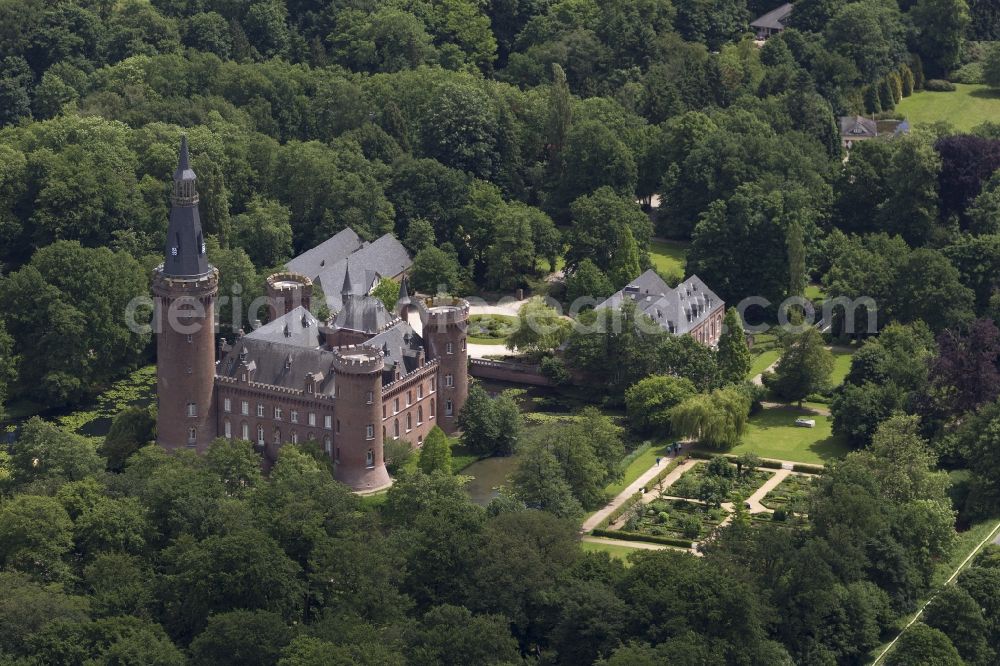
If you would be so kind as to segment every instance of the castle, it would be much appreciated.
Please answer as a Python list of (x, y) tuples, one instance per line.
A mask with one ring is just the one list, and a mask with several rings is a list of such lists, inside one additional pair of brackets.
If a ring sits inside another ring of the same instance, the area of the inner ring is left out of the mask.
[[(465, 300), (449, 298), (411, 299), (404, 276), (394, 312), (368, 293), (371, 285), (364, 247), (383, 248), (369, 252), (393, 253), (381, 239), (367, 246), (359, 243), (334, 266), (323, 267), (324, 259), (314, 261), (318, 280), (325, 281), (326, 302), (340, 306), (329, 320), (321, 323), (309, 311), (314, 279), (293, 269), (310, 264), (310, 251), (288, 263), (291, 270), (270, 276), (267, 281), (271, 317), (267, 325), (215, 345), (215, 305), (219, 281), (218, 270), (208, 262), (199, 214), (195, 172), (191, 170), (186, 139), (182, 138), (179, 163), (175, 172), (164, 262), (154, 270), (152, 285), (157, 351), (158, 444), (168, 449), (189, 448), (202, 453), (216, 436), (251, 440), (267, 465), (273, 464), (283, 443), (317, 441), (332, 460), (335, 477), (356, 491), (374, 491), (392, 483), (384, 464), (383, 445), (389, 436), (419, 447), (435, 424), (451, 434), (456, 430), (456, 418), (468, 395), (466, 335), (469, 307)], [(335, 297), (329, 283), (332, 269), (344, 279)], [(397, 254), (387, 259), (393, 272), (406, 263)], [(366, 277), (359, 285), (352, 280), (352, 272)]]

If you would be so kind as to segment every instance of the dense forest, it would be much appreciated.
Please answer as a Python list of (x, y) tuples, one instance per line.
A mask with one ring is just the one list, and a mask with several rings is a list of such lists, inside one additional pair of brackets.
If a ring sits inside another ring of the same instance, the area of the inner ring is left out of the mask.
[[(266, 481), (250, 443), (219, 440), (206, 456), (170, 455), (153, 446), (150, 410), (124, 411), (101, 446), (34, 418), (0, 464), (0, 664), (605, 664), (860, 664), (936, 585), (936, 569), (953, 554), (954, 530), (1000, 511), (1000, 122), (962, 134), (941, 123), (887, 141), (858, 142), (845, 160), (836, 117), (858, 114), (889, 116), (901, 98), (951, 77), (1000, 35), (1000, 5), (994, 0), (799, 0), (787, 30), (756, 45), (747, 24), (778, 0), (124, 0), (0, 0), (0, 404), (26, 399), (43, 408), (77, 405), (152, 357), (150, 339), (125, 327), (126, 304), (148, 290), (150, 270), (160, 261), (179, 137), (189, 138), (211, 261), (221, 270), (223, 293), (260, 294), (264, 275), (348, 225), (368, 240), (393, 231), (413, 253), (416, 287), (491, 294), (530, 286), (565, 261), (564, 299), (608, 296), (648, 267), (655, 236), (691, 242), (686, 264), (730, 304), (757, 295), (776, 303), (814, 282), (830, 297), (871, 297), (878, 335), (858, 334), (848, 380), (829, 397), (835, 431), (856, 450), (827, 471), (809, 503), (810, 529), (794, 530), (737, 519), (702, 554), (642, 551), (624, 563), (578, 547), (578, 514), (598, 506), (623, 454), (621, 433), (595, 413), (583, 428), (545, 428), (524, 445), (529, 461), (511, 491), (484, 508), (471, 503), (459, 479), (430, 463), (400, 476), (382, 503), (364, 500), (333, 481), (325, 462), (304, 447), (286, 446)], [(661, 404), (699, 391), (720, 403), (745, 406), (742, 360), (683, 339), (626, 331), (567, 339), (567, 363), (606, 380), (595, 392), (616, 404)], [(1000, 556), (990, 551), (934, 604), (888, 659), (895, 664), (991, 664), (1000, 652)], [(465, 429), (508, 453), (519, 417), (473, 392)], [(222, 311), (222, 335), (246, 325), (245, 313)], [(807, 394), (778, 377), (769, 390), (800, 400)], [(491, 431), (474, 417), (501, 410)], [(660, 427), (648, 413), (629, 427)]]

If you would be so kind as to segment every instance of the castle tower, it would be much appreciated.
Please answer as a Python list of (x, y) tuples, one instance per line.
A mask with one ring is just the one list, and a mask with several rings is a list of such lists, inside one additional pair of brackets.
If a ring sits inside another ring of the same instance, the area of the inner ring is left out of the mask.
[(216, 434), (213, 390), (215, 370), (214, 313), (215, 299), (218, 289), (218, 271), (208, 263), (199, 213), (195, 174), (190, 166), (186, 137), (182, 137), (178, 167), (174, 173), (169, 223), (163, 263), (154, 270), (152, 285), (155, 305), (154, 320), (157, 342), (157, 385), (158, 407), (157, 442), (167, 449), (187, 447), (203, 452)]
[(457, 430), (456, 419), (468, 396), (468, 363), (466, 341), (469, 312), (469, 305), (466, 300), (454, 298), (430, 298), (424, 303), (422, 335), (428, 347), (429, 360), (438, 359), (439, 426), (447, 433), (452, 434)]
[(339, 347), (334, 350), (335, 389), (336, 395), (334, 445), (334, 477), (357, 491), (372, 491), (389, 486), (391, 481), (384, 464), (381, 401), (381, 379), (384, 366), (384, 356), (381, 350), (361, 346)]
[(304, 275), (292, 272), (279, 272), (269, 276), (266, 281), (266, 290), (269, 301), (270, 317), (272, 321), (301, 305), (307, 309), (310, 309), (313, 284), (311, 279)]

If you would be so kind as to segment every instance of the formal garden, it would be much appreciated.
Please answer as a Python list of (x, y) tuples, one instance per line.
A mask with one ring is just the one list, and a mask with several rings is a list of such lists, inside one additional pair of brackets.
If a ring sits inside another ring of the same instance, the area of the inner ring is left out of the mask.
[(787, 513), (803, 514), (807, 512), (812, 491), (817, 479), (815, 476), (799, 474), (790, 474), (784, 479), (761, 500), (761, 504), (767, 508), (776, 511), (783, 511)]
[(720, 455), (706, 464), (696, 465), (683, 474), (665, 493), (670, 496), (699, 500), (716, 507), (724, 502), (742, 503), (773, 475), (773, 472), (757, 469), (751, 467), (741, 469)]
[(726, 518), (727, 513), (724, 509), (684, 500), (661, 498), (646, 504), (641, 504), (634, 507), (623, 524), (621, 530), (627, 533), (691, 541), (703, 539)]
[(518, 317), (505, 315), (491, 314), (489, 315), (473, 315), (469, 318), (468, 337), (468, 342), (472, 344), (489, 344), (502, 345), (511, 334), (518, 328)]

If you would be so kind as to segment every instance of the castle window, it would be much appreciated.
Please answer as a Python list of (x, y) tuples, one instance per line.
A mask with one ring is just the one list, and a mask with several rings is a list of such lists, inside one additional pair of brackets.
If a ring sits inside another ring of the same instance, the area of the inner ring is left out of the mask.
[(186, 334), (186, 339), (187, 343), (192, 343), (193, 341), (193, 335), (189, 334), (187, 336)]
[(245, 373), (244, 372), (241, 376), (241, 381), (246, 382), (247, 380), (247, 374)]
[(232, 438), (232, 432), (230, 420), (225, 418), (224, 423), (224, 434), (225, 438), (230, 439)]
[(193, 370), (192, 366), (187, 366), (186, 370), (186, 374), (193, 374)]
[(249, 415), (249, 402), (245, 400), (244, 400), (242, 401), (241, 402), (241, 414), (244, 415)]
[(187, 403), (186, 409), (186, 413), (188, 417), (197, 417), (197, 408), (195, 403)]
[(224, 399), (224, 406), (223, 404), (224, 412), (230, 413), (231, 411), (231, 399), (227, 397), (227, 398)]
[(276, 406), (273, 410), (274, 418), (276, 420), (281, 420), (282, 418), (282, 408)]
[(436, 391), (436, 377), (431, 377), (430, 388), (430, 392), (432, 393)]
[(454, 387), (454, 378), (452, 374), (449, 374), (445, 376), (445, 386), (449, 388)]
[(412, 404), (412, 391), (407, 390), (406, 401), (406, 405), (409, 406)]
[(387, 406), (383, 404), (382, 407), (382, 417), (384, 420), (387, 416)]
[(374, 425), (369, 423), (366, 427), (366, 439), (369, 440), (374, 439), (375, 435)]
[(264, 415), (264, 405), (262, 404), (258, 404), (257, 407), (257, 416), (259, 417), (263, 417)]
[(435, 416), (435, 402), (434, 398), (431, 398), (430, 403), (430, 407), (429, 418), (433, 419)]
[(407, 412), (406, 417), (406, 431), (408, 432), (413, 429), (412, 428), (412, 414)]
[(332, 428), (332, 417), (329, 415), (325, 415), (324, 418), (324, 428), (328, 430)]
[(461, 340), (461, 349), (462, 351), (466, 351), (466, 339), (463, 337)]
[(339, 463), (340, 461), (340, 447), (338, 446), (335, 451), (335, 463)]
[(313, 412), (309, 412), (308, 415), (308, 425), (314, 427), (315, 427), (316, 423), (316, 414)]
[(336, 421), (336, 426), (335, 431), (338, 435), (340, 432), (340, 422), (338, 418)]
[(417, 396), (418, 400), (423, 398), (424, 396), (423, 389), (423, 385), (422, 383), (418, 385), (417, 390)]
[(368, 449), (366, 455), (366, 467), (370, 468), (374, 467), (374, 453), (372, 449)]
[(261, 425), (257, 425), (257, 442), (258, 446), (262, 447), (265, 445), (264, 432), (264, 427)]
[(452, 354), (453, 352), (453, 343), (449, 341), (446, 345), (446, 353), (448, 354)]
[(394, 400), (393, 406), (394, 414), (399, 412), (399, 399), (397, 396)]
[(293, 430), (291, 433), (291, 442), (294, 444), (298, 444), (298, 436), (297, 432)]
[(241, 436), (243, 440), (249, 441), (249, 427), (247, 423), (243, 422), (241, 425)]
[(328, 456), (332, 453), (332, 441), (330, 435), (325, 435), (323, 439), (324, 450)]
[(387, 436), (387, 432), (386, 427), (384, 424), (382, 427), (382, 432), (383, 440), (385, 440)]
[(315, 441), (316, 438), (315, 433), (309, 432), (307, 435), (307, 440), (311, 442), (311, 441)]
[(275, 429), (273, 435), (273, 442), (276, 446), (281, 444), (281, 436), (280, 429)]
[(453, 403), (451, 399), (446, 400), (446, 416), (450, 417), (453, 416)]
[(395, 418), (394, 422), (393, 435), (394, 438), (398, 439), (399, 437), (400, 431), (399, 420)]
[(290, 422), (293, 423), (298, 423), (298, 411), (296, 410), (291, 410), (290, 413)]
[(366, 394), (366, 404), (372, 404), (373, 402), (373, 391), (367, 391)]
[(419, 425), (423, 423), (423, 413), (422, 406), (418, 406), (417, 417), (417, 424)]

